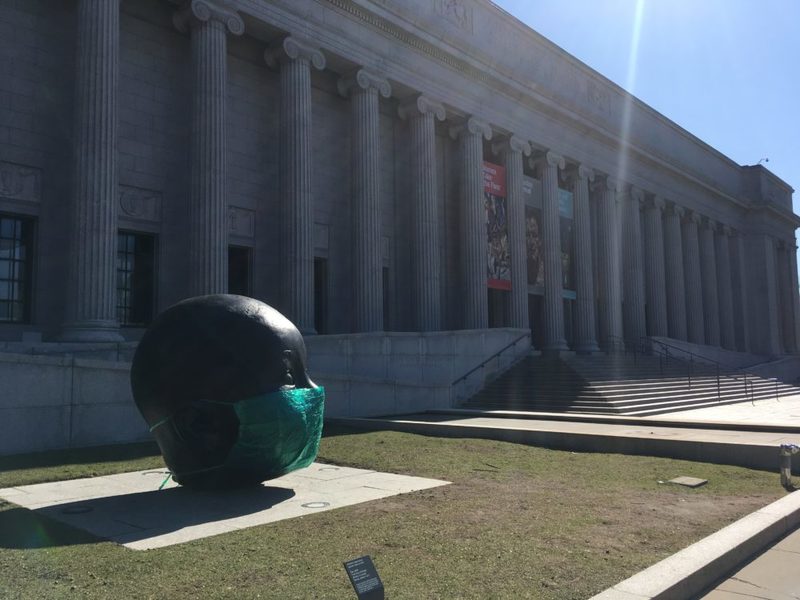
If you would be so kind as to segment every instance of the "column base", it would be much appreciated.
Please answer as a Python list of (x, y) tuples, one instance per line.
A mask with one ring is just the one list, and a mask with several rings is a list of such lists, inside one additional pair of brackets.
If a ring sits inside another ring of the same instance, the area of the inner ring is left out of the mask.
[(59, 341), (66, 342), (120, 342), (126, 341), (119, 332), (119, 324), (115, 321), (105, 321), (98, 320), (94, 321), (86, 321), (65, 325), (59, 338)]
[(582, 342), (577, 344), (575, 350), (576, 353), (582, 355), (587, 355), (600, 352), (600, 349), (598, 345), (595, 341), (589, 341), (587, 342)]

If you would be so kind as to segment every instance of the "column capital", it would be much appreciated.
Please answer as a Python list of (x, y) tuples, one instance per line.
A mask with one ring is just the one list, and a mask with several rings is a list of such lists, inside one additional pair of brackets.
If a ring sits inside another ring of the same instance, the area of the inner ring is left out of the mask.
[(703, 220), (703, 216), (695, 211), (687, 209), (687, 221), (694, 224), (699, 225)]
[(470, 116), (465, 122), (450, 128), (450, 137), (457, 140), (462, 134), (467, 133), (474, 135), (480, 134), (486, 141), (491, 140), (492, 136), (492, 130), (488, 123), (473, 116)]
[(591, 186), (592, 191), (599, 192), (609, 191), (616, 192), (619, 186), (619, 182), (617, 178), (612, 176), (601, 173), (596, 173), (595, 178)]
[(563, 156), (550, 150), (542, 151), (536, 153), (531, 157), (530, 162), (531, 166), (543, 166), (556, 167), (562, 170), (566, 168), (566, 162)]
[(595, 174), (593, 170), (580, 164), (571, 164), (564, 170), (564, 179), (572, 183), (574, 183), (579, 180), (584, 180), (590, 183), (594, 182)]
[(526, 156), (530, 156), (531, 152), (531, 147), (528, 142), (516, 135), (512, 135), (507, 138), (493, 145), (493, 153), (520, 153)]
[(733, 234), (733, 230), (729, 225), (725, 224), (720, 224), (720, 233), (725, 236), (730, 238)]
[(666, 203), (663, 197), (658, 195), (654, 195), (649, 205), (649, 208), (656, 209), (664, 213), (666, 207)]
[(716, 230), (717, 226), (718, 225), (716, 221), (710, 218), (706, 217), (703, 223), (703, 227), (712, 231), (712, 232)]
[(675, 203), (670, 202), (664, 211), (668, 214), (676, 215), (679, 219), (683, 219), (686, 214), (686, 209), (679, 205)]
[(631, 184), (630, 189), (630, 195), (632, 200), (639, 202), (639, 204), (644, 204), (645, 200), (645, 191)]
[(264, 52), (263, 57), (267, 65), (271, 68), (275, 68), (282, 62), (292, 60), (306, 60), (318, 70), (324, 69), (326, 64), (326, 60), (323, 52), (309, 42), (301, 39), (295, 36), (288, 36), (267, 48)]
[(235, 35), (242, 35), (244, 31), (244, 22), (235, 9), (226, 0), (190, 0), (182, 3), (180, 8), (173, 15), (173, 25), (183, 33), (187, 32), (190, 28), (199, 24), (214, 20), (221, 22), (229, 32)]
[(353, 91), (357, 91), (365, 92), (374, 89), (384, 98), (388, 98), (391, 94), (391, 86), (386, 78), (376, 73), (368, 71), (363, 68), (359, 68), (354, 71), (340, 78), (337, 83), (337, 88), (341, 96), (348, 97)]
[(401, 101), (398, 107), (398, 114), (401, 119), (405, 119), (428, 114), (433, 114), (436, 119), (443, 121), (447, 115), (444, 106), (440, 103), (422, 94), (410, 97)]

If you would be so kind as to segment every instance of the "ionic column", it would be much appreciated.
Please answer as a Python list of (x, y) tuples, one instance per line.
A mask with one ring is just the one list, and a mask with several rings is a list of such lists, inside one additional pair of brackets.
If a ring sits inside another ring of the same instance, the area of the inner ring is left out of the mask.
[(353, 272), (353, 332), (379, 331), (383, 329), (383, 305), (380, 200), (380, 162), (379, 95), (388, 98), (391, 92), (390, 83), (384, 78), (361, 68), (352, 74), (339, 80), (338, 87), (340, 95), (351, 98), (351, 113), (353, 134), (351, 152), (353, 197), (352, 202)]
[(66, 341), (121, 341), (116, 314), (116, 259), (118, 182), (117, 159), (117, 141), (119, 29), (119, 2), (106, 0), (81, 0), (78, 5), (73, 164), (73, 182), (70, 229), (71, 235), (71, 251), (69, 257), (68, 290), (65, 322), (61, 338)]
[(325, 68), (325, 57), (317, 48), (294, 37), (287, 37), (274, 47), (264, 52), (264, 60), (273, 68), (280, 66), (281, 93), (280, 101), (279, 154), (280, 175), (281, 285), (282, 309), (302, 333), (314, 333), (314, 314), (313, 225), (312, 148), (311, 67), (321, 70)]
[(414, 291), (412, 311), (414, 316), (414, 328), (419, 331), (436, 331), (441, 329), (441, 290), (439, 235), (440, 230), (438, 206), (440, 202), (437, 193), (437, 168), (434, 119), (445, 120), (445, 110), (442, 104), (420, 95), (400, 105), (399, 110), (400, 117), (409, 121), (411, 130), (412, 240), (412, 278)]
[(188, 215), (189, 233), (189, 291), (192, 296), (227, 292), (228, 249), (227, 230), (226, 166), (227, 32), (240, 36), (244, 31), (244, 24), (238, 14), (220, 3), (209, 0), (191, 0), (185, 7), (174, 15), (173, 21), (178, 30), (191, 32), (192, 69), (193, 75), (192, 106), (192, 125), (190, 146), (191, 168), (191, 191)]
[(732, 279), (729, 241), (732, 230), (726, 225), (720, 227), (715, 235), (715, 248), (717, 263), (720, 334), (722, 347), (731, 350), (736, 350)]
[(483, 152), (482, 139), (491, 140), (492, 132), (488, 124), (471, 116), (464, 124), (451, 128), (450, 133), (451, 137), (461, 140), (462, 167), (460, 176), (461, 182), (461, 230), (462, 280), (464, 288), (464, 329), (483, 329), (488, 327), (487, 254), (486, 217), (484, 203), (483, 178)]
[(617, 181), (608, 175), (598, 181), (592, 186), (597, 195), (597, 242), (598, 288), (599, 326), (601, 343), (607, 350), (610, 342), (621, 341), (623, 336), (622, 296), (621, 291), (621, 236), (617, 198)]
[(687, 327), (683, 251), (681, 228), (681, 220), (685, 213), (684, 209), (676, 205), (670, 205), (665, 214), (665, 242), (664, 246), (665, 256), (668, 328), (669, 336), (681, 340), (687, 340)]
[(565, 159), (550, 150), (539, 155), (533, 161), (541, 171), (542, 193), (543, 260), (545, 285), (543, 318), (544, 340), (543, 350), (547, 352), (556, 352), (568, 349), (564, 334), (563, 299), (563, 285), (558, 188), (558, 169), (565, 169)]
[(594, 180), (594, 172), (581, 164), (570, 171), (570, 175), (574, 188), (576, 257), (576, 351), (585, 354), (599, 351), (595, 336), (595, 301), (594, 280), (592, 268), (593, 263), (589, 197), (589, 186)]
[(789, 257), (791, 245), (781, 240), (779, 243), (777, 254), (778, 262), (778, 278), (780, 298), (780, 318), (784, 351), (788, 354), (796, 352), (796, 346), (794, 330), (794, 296), (791, 287), (791, 273), (790, 261)]
[(698, 230), (698, 225), (703, 218), (697, 213), (691, 212), (684, 223), (683, 236), (684, 247), (683, 251), (686, 297), (687, 324), (688, 340), (693, 343), (705, 344), (705, 331), (701, 271), (700, 262), (701, 258)]
[(720, 329), (716, 258), (714, 239), (715, 222), (708, 218), (700, 232), (700, 247), (703, 303), (703, 314), (705, 326), (705, 341), (707, 345), (720, 346)]
[(497, 149), (505, 155), (507, 202), (506, 212), (507, 216), (509, 245), (511, 262), (510, 326), (525, 329), (530, 328), (528, 309), (527, 276), (526, 262), (527, 258), (525, 220), (525, 210), (523, 194), (523, 155), (529, 156), (531, 152), (531, 145), (513, 134), (509, 139), (503, 142)]
[(648, 335), (655, 336), (668, 336), (668, 328), (665, 275), (665, 259), (662, 214), (665, 207), (665, 201), (656, 195), (647, 205), (645, 209), (645, 242), (647, 315), (648, 319), (647, 326)]
[(624, 314), (626, 340), (636, 343), (646, 334), (644, 288), (644, 281), (640, 213), (640, 206), (644, 199), (644, 194), (642, 190), (631, 186), (629, 193), (624, 193), (622, 202), (624, 230)]
[(751, 350), (749, 325), (752, 320), (748, 312), (748, 280), (746, 272), (744, 236), (741, 231), (736, 231), (732, 239), (732, 279), (734, 314), (736, 345), (737, 351), (746, 352)]
[(800, 291), (798, 285), (797, 251), (796, 240), (792, 239), (788, 247), (790, 275), (790, 283), (792, 300), (791, 300), (793, 316), (792, 329), (795, 341), (794, 352), (800, 351)]

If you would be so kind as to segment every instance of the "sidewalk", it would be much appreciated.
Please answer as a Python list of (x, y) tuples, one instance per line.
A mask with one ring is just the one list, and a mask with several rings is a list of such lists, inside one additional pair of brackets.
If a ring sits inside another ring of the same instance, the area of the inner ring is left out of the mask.
[(760, 599), (781, 600), (800, 599), (800, 574), (797, 569), (800, 564), (800, 528), (796, 530), (750, 562), (709, 593), (703, 596), (700, 600), (743, 600)]

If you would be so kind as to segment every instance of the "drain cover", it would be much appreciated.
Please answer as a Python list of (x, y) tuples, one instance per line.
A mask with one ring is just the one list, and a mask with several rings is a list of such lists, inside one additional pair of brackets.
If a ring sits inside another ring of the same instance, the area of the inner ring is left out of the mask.
[(316, 502), (311, 502), (302, 504), (301, 506), (305, 508), (313, 508), (311, 509), (318, 508), (325, 508), (331, 505), (330, 504), (329, 502), (324, 502), (318, 501)]

